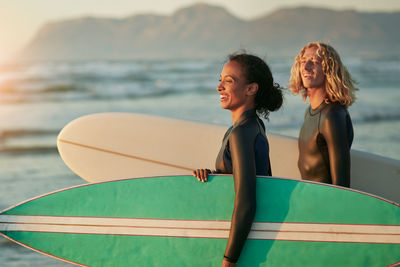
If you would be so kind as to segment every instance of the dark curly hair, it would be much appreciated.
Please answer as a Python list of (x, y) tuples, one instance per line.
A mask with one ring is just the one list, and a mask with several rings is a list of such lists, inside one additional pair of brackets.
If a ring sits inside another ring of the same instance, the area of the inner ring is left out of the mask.
[(258, 114), (268, 120), (269, 112), (278, 110), (282, 106), (283, 102), (283, 88), (279, 84), (274, 82), (272, 74), (269, 67), (264, 60), (257, 56), (245, 53), (235, 53), (228, 56), (229, 61), (234, 61), (240, 64), (243, 70), (244, 75), (248, 83), (258, 83), (258, 90), (255, 97), (255, 108)]

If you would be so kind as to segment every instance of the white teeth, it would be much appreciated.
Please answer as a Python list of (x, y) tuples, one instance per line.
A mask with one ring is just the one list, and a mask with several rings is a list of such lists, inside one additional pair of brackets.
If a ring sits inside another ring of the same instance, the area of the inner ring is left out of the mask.
[(225, 95), (220, 95), (220, 99), (223, 100), (227, 98)]

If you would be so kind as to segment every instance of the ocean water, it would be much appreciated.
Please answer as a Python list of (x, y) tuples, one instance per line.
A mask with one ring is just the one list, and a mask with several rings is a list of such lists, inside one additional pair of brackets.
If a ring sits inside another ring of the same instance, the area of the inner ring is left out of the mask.
[[(60, 130), (70, 121), (84, 115), (101, 112), (134, 112), (229, 126), (231, 122), (230, 112), (220, 109), (219, 99), (216, 89), (224, 59), (212, 60), (148, 61), (101, 61), (79, 62), (42, 62), (19, 64), (9, 64), (0, 67), (0, 210), (32, 197), (63, 188), (84, 183), (84, 181), (69, 170), (58, 155), (56, 148), (56, 137)], [(356, 134), (352, 148), (400, 160), (400, 59), (379, 59), (345, 58), (344, 62), (358, 83), (357, 102), (349, 108)], [(282, 134), (297, 137), (301, 125), (306, 105), (299, 96), (293, 96), (286, 90), (284, 107), (279, 111), (270, 114), (270, 119), (266, 124), (268, 132)], [(0, 266), (68, 266), (69, 264), (47, 257), (20, 246), (0, 237)], [(275, 80), (283, 86), (287, 86), (292, 62), (292, 58), (267, 59), (272, 70)]]

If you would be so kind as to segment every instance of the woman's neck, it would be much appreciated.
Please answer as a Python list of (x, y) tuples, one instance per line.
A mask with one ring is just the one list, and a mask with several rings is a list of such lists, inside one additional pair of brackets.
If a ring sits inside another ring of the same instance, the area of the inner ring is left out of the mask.
[(235, 124), (239, 121), (239, 120), (242, 114), (245, 112), (249, 110), (254, 109), (254, 106), (248, 106), (250, 107), (243, 106), (235, 110), (231, 110), (232, 121), (234, 125)]
[(314, 109), (318, 108), (319, 105), (325, 100), (327, 96), (326, 92), (324, 88), (308, 88), (307, 91), (307, 95), (308, 95), (311, 108)]

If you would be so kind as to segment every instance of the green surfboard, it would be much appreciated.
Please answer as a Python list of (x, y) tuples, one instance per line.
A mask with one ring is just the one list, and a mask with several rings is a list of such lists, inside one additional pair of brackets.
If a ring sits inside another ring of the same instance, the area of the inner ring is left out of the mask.
[[(233, 178), (228, 175), (211, 176), (208, 183), (201, 183), (191, 176), (172, 176), (129, 179), (82, 185), (47, 194), (19, 204), (0, 213), (0, 233), (13, 241), (47, 255), (72, 263), (85, 266), (220, 266), (228, 238), (234, 199)], [(383, 266), (394, 265), (400, 261), (400, 205), (365, 193), (339, 187), (304, 181), (266, 177), (257, 177), (257, 211), (253, 225), (237, 266)]]

